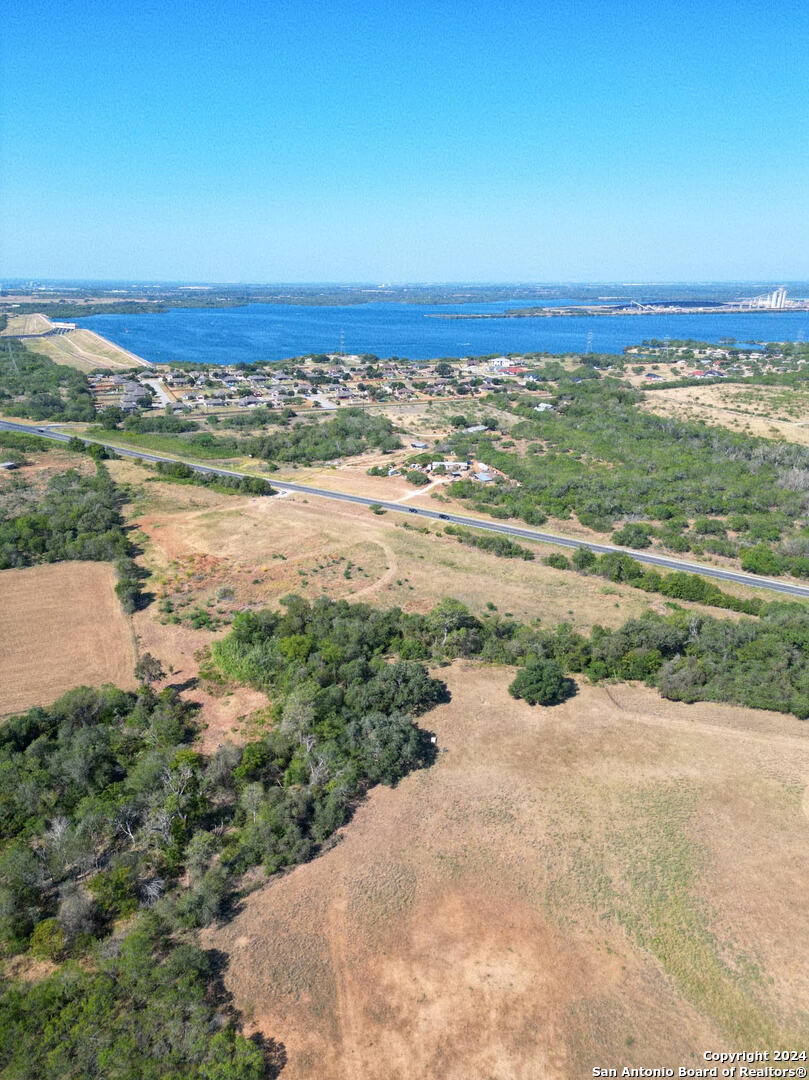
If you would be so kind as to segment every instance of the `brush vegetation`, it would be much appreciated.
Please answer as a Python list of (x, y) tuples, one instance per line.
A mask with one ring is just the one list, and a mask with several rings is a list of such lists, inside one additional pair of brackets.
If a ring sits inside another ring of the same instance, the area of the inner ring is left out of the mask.
[(500, 518), (515, 517), (537, 526), (551, 516), (564, 520), (575, 514), (581, 524), (599, 531), (612, 532), (615, 543), (638, 548), (650, 546), (654, 540), (671, 551), (715, 554), (738, 559), (751, 572), (809, 576), (809, 534), (804, 523), (809, 487), (809, 449), (797, 445), (757, 438), (700, 423), (659, 416), (639, 409), (643, 394), (608, 379), (571, 386), (555, 399), (555, 408), (538, 416), (525, 396), (514, 397), (510, 408), (521, 419), (511, 428), (509, 440), (523, 444), (510, 449), (492, 435), (460, 433), (451, 437), (453, 453), (485, 461), (507, 477), (484, 487), (466, 479), (454, 483), (452, 492), (479, 510)]
[(75, 369), (59, 364), (25, 346), (22, 342), (7, 337), (0, 349), (0, 409), (7, 415), (30, 418), (34, 420), (91, 421), (95, 418), (96, 412), (87, 376)]

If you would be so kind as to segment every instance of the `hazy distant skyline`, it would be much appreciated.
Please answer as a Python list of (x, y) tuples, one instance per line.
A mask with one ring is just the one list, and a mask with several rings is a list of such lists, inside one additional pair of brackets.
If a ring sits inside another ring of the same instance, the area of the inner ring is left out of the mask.
[(809, 86), (804, 58), (809, 40), (809, 9), (795, 2), (637, 3), (401, 3), (394, 9), (364, 1), (170, 5), (33, 2), (14, 5), (4, 18), (0, 120), (0, 278), (21, 277), (217, 282), (633, 282), (798, 280), (809, 277)]

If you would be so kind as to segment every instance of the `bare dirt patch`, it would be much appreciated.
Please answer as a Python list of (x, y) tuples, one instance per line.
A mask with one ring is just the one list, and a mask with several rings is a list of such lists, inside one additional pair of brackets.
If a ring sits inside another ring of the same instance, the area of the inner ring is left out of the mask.
[(593, 1065), (700, 1065), (702, 1050), (806, 1040), (808, 908), (801, 883), (809, 869), (809, 825), (800, 808), (809, 762), (808, 729), (791, 718), (720, 706), (689, 707), (664, 701), (644, 687), (582, 688), (577, 697), (555, 709), (532, 709), (507, 697), (509, 671), (459, 663), (441, 671), (453, 700), (424, 717), (421, 725), (437, 733), (438, 763), (408, 777), (395, 789), (376, 788), (328, 853), (252, 893), (233, 922), (204, 932), (204, 945), (224, 950), (230, 959), (225, 981), (251, 1024), (287, 1045), (286, 1080), (317, 1076), (363, 1080), (423, 1077), (545, 1080), (590, 1075)]
[(38, 705), (48, 705), (66, 690), (81, 684), (98, 686), (109, 681), (125, 689), (134, 687), (135, 646), (130, 625), (114, 592), (115, 574), (110, 564), (91, 562), (68, 562), (0, 572), (0, 715), (6, 715)]

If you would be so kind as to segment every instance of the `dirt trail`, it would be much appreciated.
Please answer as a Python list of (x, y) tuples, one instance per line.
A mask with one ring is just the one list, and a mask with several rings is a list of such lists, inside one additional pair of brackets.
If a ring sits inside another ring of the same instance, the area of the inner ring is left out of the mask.
[(417, 496), (422, 496), (427, 495), (435, 489), (435, 488), (445, 486), (447, 481), (444, 478), (431, 481), (427, 486), (418, 487), (393, 501), (399, 503), (403, 503)]
[(374, 593), (389, 583), (395, 578), (398, 571), (397, 559), (392, 549), (386, 542), (380, 540), (376, 540), (372, 542), (381, 548), (384, 553), (388, 564), (387, 568), (384, 572), (377, 580), (350, 595), (352, 601)]

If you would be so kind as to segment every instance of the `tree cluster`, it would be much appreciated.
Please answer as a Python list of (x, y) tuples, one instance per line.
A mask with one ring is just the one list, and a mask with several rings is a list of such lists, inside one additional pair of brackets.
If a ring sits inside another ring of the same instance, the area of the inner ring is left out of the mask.
[(27, 348), (22, 342), (9, 338), (4, 341), (4, 347), (0, 352), (0, 404), (6, 414), (38, 420), (53, 419), (57, 420), (87, 422), (95, 419), (96, 411), (86, 374), (67, 366), (55, 363), (50, 359)]
[(257, 456), (274, 461), (306, 464), (356, 455), (372, 448), (387, 452), (399, 449), (401, 445), (390, 420), (382, 416), (372, 414), (360, 408), (346, 408), (327, 421), (292, 425), (277, 433), (250, 440), (246, 448)]
[(530, 561), (536, 557), (532, 551), (516, 543), (507, 537), (496, 533), (480, 532), (461, 526), (449, 525), (444, 528), (445, 533), (456, 538), (458, 542), (469, 546), (473, 546), (504, 558), (518, 558)]
[(126, 611), (132, 611), (140, 602), (142, 573), (134, 560), (135, 549), (125, 532), (120, 510), (120, 495), (105, 466), (98, 460), (94, 477), (83, 475), (72, 469), (52, 477), (34, 505), (13, 516), (0, 509), (0, 570), (43, 562), (54, 562), (70, 560), (110, 561), (115, 564), (119, 579), (115, 589)]
[[(572, 386), (557, 398), (554, 409), (537, 416), (529, 403), (517, 399), (513, 409), (523, 419), (512, 427), (510, 438), (524, 440), (525, 450), (513, 449), (488, 435), (455, 434), (451, 441), (457, 455), (485, 460), (510, 479), (483, 486), (466, 479), (455, 483), (452, 493), (469, 500), (478, 509), (498, 517), (516, 517), (538, 526), (550, 515), (566, 520), (574, 513), (582, 524), (600, 531), (611, 531), (619, 521), (625, 523), (613, 537), (617, 543), (638, 548), (649, 546), (654, 538), (671, 551), (708, 552), (745, 559), (757, 572), (809, 575), (809, 536), (801, 530), (809, 496), (809, 450), (795, 444), (780, 443), (641, 411), (642, 394), (608, 379)], [(761, 550), (781, 541), (776, 560), (764, 558)], [(803, 543), (794, 551), (796, 537)], [(760, 553), (745, 554), (751, 547)]]

